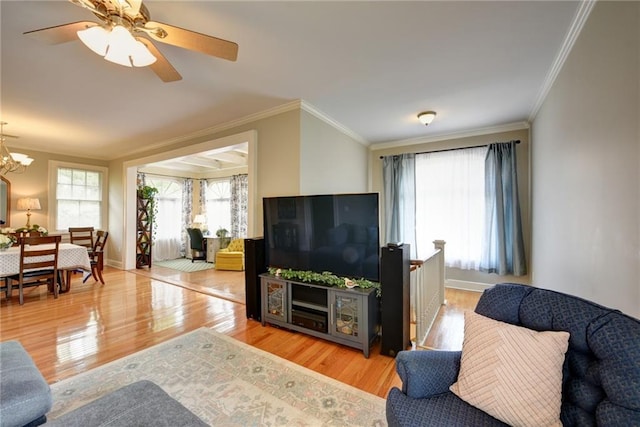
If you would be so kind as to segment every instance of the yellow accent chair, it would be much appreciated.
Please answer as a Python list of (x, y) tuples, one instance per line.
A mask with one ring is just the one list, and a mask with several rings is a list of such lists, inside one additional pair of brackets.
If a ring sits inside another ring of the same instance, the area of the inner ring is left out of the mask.
[(239, 238), (237, 239), (233, 239), (229, 244), (227, 248), (221, 249), (216, 253), (215, 269), (220, 270), (225, 270), (244, 271), (244, 239)]

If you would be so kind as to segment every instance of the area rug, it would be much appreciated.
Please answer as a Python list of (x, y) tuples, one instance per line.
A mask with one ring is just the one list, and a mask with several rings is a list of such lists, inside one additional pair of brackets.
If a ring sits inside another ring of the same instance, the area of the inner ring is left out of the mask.
[(177, 259), (161, 261), (154, 262), (154, 265), (177, 270), (185, 272), (194, 272), (206, 270), (214, 268), (214, 264), (202, 261), (196, 261), (192, 263), (190, 259), (182, 258)]
[(209, 425), (228, 426), (385, 426), (385, 400), (302, 367), (207, 328), (201, 328), (194, 331), (73, 377), (51, 385), (54, 405), (47, 418), (54, 419), (125, 385), (143, 379), (153, 381)]

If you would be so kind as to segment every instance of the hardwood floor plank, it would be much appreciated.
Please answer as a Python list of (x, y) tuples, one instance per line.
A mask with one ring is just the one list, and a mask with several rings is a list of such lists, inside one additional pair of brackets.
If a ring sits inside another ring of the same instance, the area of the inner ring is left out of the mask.
[[(74, 277), (71, 291), (55, 299), (47, 293), (45, 287), (29, 289), (23, 307), (18, 304), (17, 293), (9, 302), (3, 298), (0, 304), (0, 341), (18, 339), (28, 351), (48, 382), (53, 383), (107, 363), (203, 326), (207, 327), (322, 374), (384, 398), (392, 386), (401, 386), (395, 370), (394, 359), (380, 354), (380, 342), (375, 342), (368, 359), (358, 350), (296, 332), (269, 326), (263, 327), (260, 322), (246, 319), (245, 306), (228, 298), (213, 297), (210, 293), (191, 289), (205, 284), (216, 292), (226, 293), (238, 300), (238, 292), (244, 291), (244, 277), (242, 273), (226, 274), (213, 270), (169, 276), (172, 281), (180, 281), (181, 285), (170, 284), (153, 278), (158, 276), (158, 270), (153, 274), (143, 271), (132, 272), (106, 268), (104, 272), (105, 285), (89, 281), (83, 285), (79, 275)], [(448, 348), (458, 346), (460, 325), (454, 319), (459, 318), (465, 306), (475, 307), (475, 295), (447, 294), (449, 304), (441, 315), (433, 332), (433, 345)], [(190, 277), (184, 274), (196, 274), (193, 285), (189, 283)]]

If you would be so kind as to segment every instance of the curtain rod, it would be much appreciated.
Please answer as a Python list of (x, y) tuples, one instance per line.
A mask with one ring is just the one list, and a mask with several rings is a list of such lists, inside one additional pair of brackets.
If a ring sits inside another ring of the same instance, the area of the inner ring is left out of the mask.
[[(426, 151), (414, 153), (412, 154), (425, 154), (443, 152), (460, 150), (467, 149), (485, 147), (487, 147), (491, 144), (484, 144), (482, 145), (463, 147), (444, 149), (430, 151)], [(522, 141), (519, 140), (509, 141), (518, 144)], [(388, 156), (381, 156), (378, 158), (382, 159), (385, 157), (390, 157)]]

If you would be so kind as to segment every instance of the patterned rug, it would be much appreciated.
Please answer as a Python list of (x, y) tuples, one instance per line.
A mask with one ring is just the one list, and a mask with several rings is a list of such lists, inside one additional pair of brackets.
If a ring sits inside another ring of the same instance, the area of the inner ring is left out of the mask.
[(152, 264), (159, 266), (173, 269), (185, 272), (193, 272), (206, 270), (214, 268), (214, 264), (202, 261), (191, 262), (191, 260), (186, 258), (180, 258), (172, 260), (160, 261), (155, 262)]
[(386, 426), (385, 400), (304, 368), (207, 328), (202, 328), (52, 385), (54, 407), (47, 417), (52, 419), (132, 382), (143, 379), (153, 381), (210, 425), (225, 426)]

